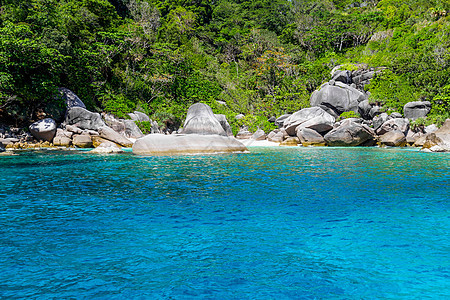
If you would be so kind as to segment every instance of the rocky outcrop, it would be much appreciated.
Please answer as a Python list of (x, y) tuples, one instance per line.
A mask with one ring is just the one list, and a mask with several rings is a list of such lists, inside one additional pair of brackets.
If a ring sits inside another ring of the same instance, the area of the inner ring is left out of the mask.
[(268, 134), (267, 139), (268, 141), (280, 143), (284, 140), (284, 133), (279, 130), (277, 131), (273, 131)]
[(124, 133), (125, 137), (137, 139), (144, 136), (144, 135), (142, 132), (133, 120), (123, 120), (124, 126), (125, 128)]
[(410, 124), (408, 119), (398, 118), (394, 118), (396, 119), (389, 119), (380, 126), (376, 131), (377, 135), (382, 135), (390, 131), (398, 130), (400, 131), (406, 136), (407, 133), (409, 129), (409, 124)]
[(450, 152), (450, 119), (447, 119), (441, 127), (436, 131), (432, 133), (425, 135), (425, 139), (423, 145), (423, 149), (430, 149), (427, 151), (436, 152)]
[(288, 138), (281, 142), (280, 145), (281, 146), (298, 146), (300, 142), (299, 138), (297, 137), (288, 137)]
[(278, 126), (280, 128), (284, 126), (284, 124), (285, 120), (289, 118), (292, 115), (290, 114), (285, 114), (279, 117), (275, 120), (274, 125)]
[(310, 98), (310, 102), (311, 106), (315, 107), (316, 106), (320, 107), (335, 117), (337, 117), (344, 112), (351, 111), (358, 112), (358, 104), (363, 101), (366, 100), (367, 96), (361, 92), (356, 89), (349, 86), (341, 82), (334, 82), (333, 80), (329, 82), (322, 85), (319, 90), (314, 91)]
[(67, 110), (66, 117), (66, 124), (71, 125), (75, 125), (79, 128), (84, 129), (97, 130), (101, 127), (105, 125), (100, 115), (101, 114), (91, 112), (81, 107), (73, 107)]
[(225, 132), (227, 136), (233, 136), (232, 130), (230, 125), (227, 120), (225, 115), (221, 114), (214, 114), (214, 115), (221, 125)]
[(406, 146), (406, 138), (403, 132), (398, 130), (395, 130), (387, 132), (378, 138), (381, 145), (387, 146), (398, 147), (402, 147)]
[(246, 126), (242, 126), (236, 136), (237, 139), (249, 139), (251, 138), (253, 134), (250, 132)]
[(404, 114), (405, 118), (411, 119), (413, 120), (418, 118), (425, 117), (430, 112), (431, 108), (431, 103), (428, 101), (413, 101), (415, 102), (410, 102), (406, 104), (405, 105), (403, 111), (404, 109)]
[(265, 130), (259, 129), (251, 136), (251, 139), (256, 140), (264, 140), (266, 139), (266, 135), (264, 131)]
[(132, 147), (133, 143), (122, 135), (115, 131), (111, 128), (107, 126), (103, 126), (98, 129), (99, 136), (103, 138), (116, 143), (122, 146), (127, 147)]
[(209, 135), (187, 134), (164, 135), (160, 134), (151, 134), (137, 140), (133, 146), (133, 153), (140, 155), (163, 155), (186, 154), (191, 154), (237, 152), (244, 152), (248, 150), (243, 144), (234, 138), (221, 135)]
[(335, 121), (335, 118), (320, 107), (309, 107), (301, 110), (293, 114), (284, 121), (284, 127), (287, 133), (291, 136), (295, 136), (297, 128), (309, 128), (317, 131), (318, 132), (325, 132), (331, 130)]
[(362, 144), (373, 138), (369, 131), (362, 125), (351, 121), (346, 120), (338, 127), (332, 130), (325, 135), (324, 139), (329, 146), (357, 146)]
[(86, 134), (81, 134), (83, 135), (74, 135), (72, 142), (74, 146), (81, 148), (92, 148), (93, 146), (91, 138), (91, 136)]
[(216, 135), (228, 136), (219, 121), (214, 115), (211, 108), (207, 105), (202, 103), (196, 103), (191, 106), (188, 110), (185, 122), (183, 127), (182, 134)]
[(46, 119), (41, 120), (34, 123), (29, 126), (29, 129), (32, 135), (38, 140), (51, 142), (53, 139), (56, 133), (57, 126), (55, 121), (54, 120), (50, 118), (46, 118)]
[(134, 113), (129, 113), (128, 115), (131, 119), (131, 120), (135, 121), (144, 122), (151, 122), (151, 120), (149, 116), (144, 113), (137, 111), (132, 112)]
[(297, 136), (303, 146), (324, 146), (327, 144), (326, 143), (323, 136), (316, 131), (312, 129), (308, 128), (300, 128), (297, 132)]
[(124, 151), (114, 143), (110, 142), (103, 142), (98, 147), (88, 152), (91, 153), (103, 154), (118, 153), (123, 153)]
[(80, 99), (77, 95), (70, 90), (66, 88), (62, 87), (63, 88), (59, 88), (59, 91), (62, 97), (62, 98), (65, 102), (67, 109), (69, 109), (73, 107), (80, 107), (86, 109), (86, 107), (85, 105)]

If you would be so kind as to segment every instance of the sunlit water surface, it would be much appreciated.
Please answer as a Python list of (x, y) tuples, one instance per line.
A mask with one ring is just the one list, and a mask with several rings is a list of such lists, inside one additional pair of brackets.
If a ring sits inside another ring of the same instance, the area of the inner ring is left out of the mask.
[(410, 150), (351, 148), (296, 148), (253, 148), (249, 154), (161, 157), (143, 157), (130, 154), (104, 156), (72, 151), (22, 152), (19, 156), (0, 157), (0, 298), (171, 299), (450, 299), (450, 217), (449, 213), (450, 155), (422, 153)]

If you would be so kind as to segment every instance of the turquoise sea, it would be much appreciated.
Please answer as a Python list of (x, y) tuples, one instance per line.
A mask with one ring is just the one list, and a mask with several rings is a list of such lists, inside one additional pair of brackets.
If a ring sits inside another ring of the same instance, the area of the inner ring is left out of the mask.
[(402, 149), (352, 148), (252, 148), (249, 154), (158, 157), (135, 156), (131, 153), (105, 156), (78, 151), (44, 151), (22, 152), (18, 155), (0, 157), (0, 299), (450, 299), (450, 155)]

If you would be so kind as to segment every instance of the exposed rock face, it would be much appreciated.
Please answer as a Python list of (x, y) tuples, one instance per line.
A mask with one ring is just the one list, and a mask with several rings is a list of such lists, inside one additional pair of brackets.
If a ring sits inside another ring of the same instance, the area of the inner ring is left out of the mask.
[(398, 118), (394, 118), (396, 119), (392, 119), (388, 120), (381, 125), (376, 131), (377, 135), (382, 135), (386, 133), (387, 132), (397, 130), (401, 131), (405, 135), (406, 135), (409, 129), (409, 121), (408, 119)]
[(67, 109), (69, 109), (73, 107), (80, 107), (86, 109), (86, 107), (85, 105), (80, 99), (77, 95), (70, 90), (66, 88), (63, 87), (58, 89), (62, 97), (65, 102)]
[(253, 134), (250, 132), (246, 126), (243, 126), (239, 131), (236, 136), (237, 139), (249, 139), (251, 138)]
[(216, 119), (218, 120), (225, 132), (227, 136), (233, 136), (232, 130), (231, 127), (228, 122), (225, 115), (221, 114), (215, 114)]
[(207, 105), (202, 103), (196, 103), (191, 106), (188, 110), (185, 122), (183, 128), (182, 133), (185, 134), (215, 135), (220, 135), (225, 136), (227, 135), (225, 131), (220, 123), (214, 115), (211, 108)]
[(284, 122), (284, 127), (286, 131), (290, 136), (295, 136), (297, 127), (302, 128), (309, 128), (317, 131), (318, 132), (325, 132), (331, 130), (335, 121), (335, 118), (320, 107), (312, 107), (303, 109), (293, 114), (288, 118)]
[(426, 117), (426, 115), (430, 112), (431, 108), (431, 103), (428, 101), (413, 101), (415, 102), (410, 102), (405, 105), (404, 108), (404, 114), (405, 118), (412, 119), (416, 119), (422, 117)]
[(75, 125), (80, 128), (83, 129), (97, 130), (101, 127), (105, 125), (100, 115), (101, 114), (91, 112), (81, 107), (72, 107), (67, 111), (66, 118), (66, 124), (71, 125)]
[(380, 128), (386, 121), (390, 119), (388, 115), (385, 113), (381, 113), (381, 114), (374, 117), (373, 120), (373, 126), (374, 130), (376, 130)]
[(134, 113), (130, 113), (128, 114), (133, 121), (137, 121), (144, 122), (142, 121), (150, 122), (151, 120), (149, 116), (144, 113), (137, 111), (132, 112)]
[(337, 117), (344, 112), (351, 111), (358, 112), (358, 104), (364, 100), (366, 100), (366, 95), (359, 91), (341, 82), (336, 82), (332, 81), (322, 85), (319, 90), (314, 91), (311, 97), (310, 102), (311, 106), (318, 106), (322, 108), (330, 114)]
[(288, 137), (288, 138), (281, 142), (280, 145), (281, 146), (299, 146), (297, 145), (301, 142), (300, 141), (298, 137)]
[(123, 153), (124, 151), (119, 147), (116, 144), (112, 143), (104, 142), (94, 149), (88, 152), (91, 153), (105, 154), (116, 153)]
[(369, 119), (373, 119), (370, 116), (370, 112), (372, 108), (372, 107), (369, 102), (369, 100), (362, 100), (358, 105), (358, 112), (361, 116), (363, 118), (367, 120)]
[(423, 144), (423, 148), (427, 148), (431, 150), (429, 151), (436, 152), (450, 152), (450, 119), (448, 119), (444, 122), (443, 126), (433, 133), (427, 134), (425, 138), (425, 140)]
[(381, 145), (396, 147), (404, 147), (406, 144), (406, 138), (403, 132), (398, 130), (395, 130), (387, 132), (378, 138)]
[(335, 81), (341, 82), (348, 85), (352, 84), (352, 75), (351, 71), (345, 70), (343, 71), (337, 71), (334, 75), (332, 79)]
[(48, 118), (41, 120), (34, 123), (29, 126), (30, 131), (33, 136), (38, 140), (46, 141), (51, 142), (53, 139), (56, 133), (57, 127), (56, 123), (53, 119), (49, 118)]
[(173, 135), (151, 134), (137, 140), (133, 146), (133, 153), (141, 155), (163, 155), (186, 154), (212, 153), (231, 152), (242, 152), (247, 151), (247, 148), (240, 142), (234, 138), (219, 135), (177, 134)]
[(124, 126), (125, 126), (125, 130), (124, 133), (126, 137), (135, 139), (143, 137), (144, 135), (142, 132), (133, 120), (123, 120)]
[(278, 126), (280, 128), (284, 126), (284, 124), (285, 120), (289, 118), (292, 115), (290, 114), (285, 114), (281, 116), (276, 119), (274, 125)]
[(107, 126), (103, 126), (98, 129), (98, 132), (100, 136), (101, 137), (114, 142), (125, 147), (132, 147), (132, 142), (111, 128)]
[(339, 127), (334, 129), (327, 133), (324, 137), (325, 140), (329, 146), (357, 146), (362, 144), (373, 138), (369, 131), (362, 125), (351, 121), (344, 121)]
[(312, 129), (308, 128), (302, 128), (297, 131), (297, 136), (303, 146), (324, 146), (327, 144), (326, 143), (322, 135), (321, 135), (316, 131)]
[(276, 132), (272, 131), (268, 136), (267, 139), (270, 141), (280, 143), (284, 140), (284, 136), (283, 132), (280, 131)]
[(259, 129), (252, 135), (251, 139), (256, 140), (264, 140), (266, 139), (266, 135), (264, 131), (265, 130)]
[(84, 134), (82, 135), (75, 135), (72, 142), (73, 144), (74, 145), (80, 148), (92, 148), (93, 146), (91, 138), (89, 135)]
[(244, 118), (245, 116), (243, 114), (239, 114), (235, 116), (235, 119), (239, 120)]
[(68, 147), (72, 144), (72, 140), (69, 138), (65, 136), (55, 136), (53, 140), (53, 144), (56, 146)]

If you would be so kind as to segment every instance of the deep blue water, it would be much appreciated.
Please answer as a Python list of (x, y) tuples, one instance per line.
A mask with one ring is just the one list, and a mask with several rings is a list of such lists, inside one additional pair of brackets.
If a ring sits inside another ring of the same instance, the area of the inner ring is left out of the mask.
[(450, 155), (422, 153), (405, 149), (349, 148), (297, 148), (253, 148), (249, 154), (161, 157), (143, 157), (130, 154), (103, 156), (74, 151), (21, 152), (18, 156), (0, 157), (0, 298), (57, 299), (378, 299), (450, 299)]

